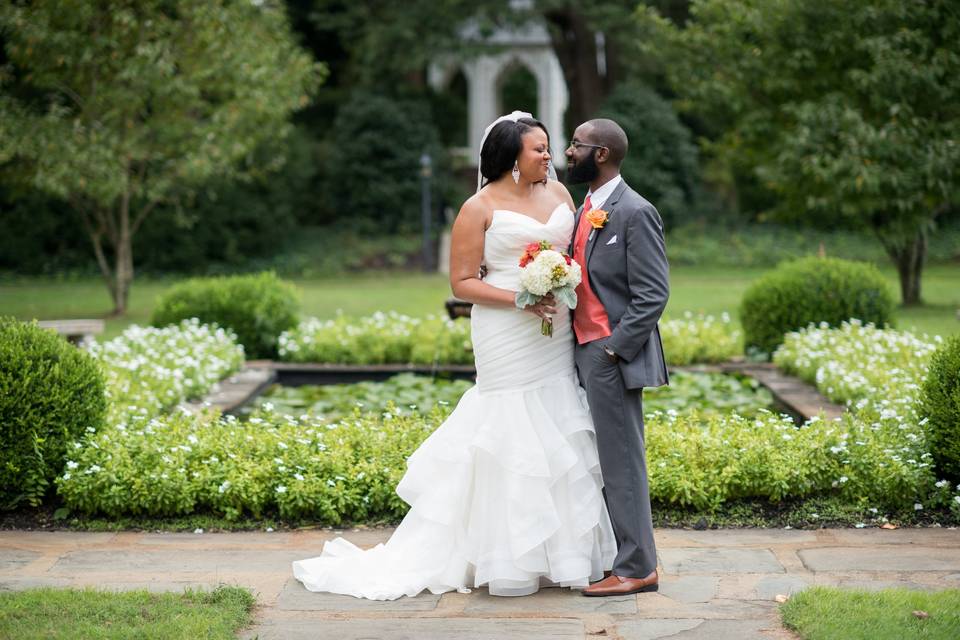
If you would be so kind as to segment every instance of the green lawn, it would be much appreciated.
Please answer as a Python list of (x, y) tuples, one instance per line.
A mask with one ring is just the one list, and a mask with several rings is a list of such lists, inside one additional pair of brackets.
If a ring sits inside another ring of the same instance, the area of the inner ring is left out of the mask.
[(117, 593), (105, 591), (43, 588), (0, 594), (0, 638), (63, 640), (146, 638), (157, 640), (195, 638), (233, 640), (237, 631), (250, 624), (254, 598), (247, 590), (237, 587), (221, 587), (211, 592), (153, 593), (144, 590)]
[[(922, 638), (932, 640), (955, 640), (960, 637), (960, 588), (932, 593), (899, 589), (891, 589), (875, 592), (842, 590), (817, 586), (793, 596), (781, 609), (784, 623), (799, 634), (803, 640), (902, 640), (908, 638)], [(915, 615), (914, 611), (926, 613), (927, 617)]]
[[(326, 279), (296, 280), (303, 295), (304, 314), (325, 318), (334, 316), (338, 309), (349, 315), (366, 315), (378, 310), (394, 310), (413, 315), (443, 312), (443, 302), (450, 294), (447, 279), (440, 275), (376, 273)], [(0, 314), (11, 314), (17, 317), (44, 319), (104, 317), (111, 307), (106, 287), (97, 278), (64, 283), (48, 279), (27, 278), (0, 284)], [(674, 267), (671, 274), (672, 292), (666, 314), (677, 315), (687, 310), (718, 314), (727, 310), (734, 317), (743, 292), (752, 281), (764, 273), (765, 269), (748, 269), (689, 267)], [(897, 310), (897, 321), (900, 328), (947, 335), (960, 332), (960, 323), (956, 316), (960, 303), (960, 265), (936, 265), (925, 269), (923, 283), (924, 307)], [(106, 337), (116, 336), (127, 324), (148, 322), (156, 296), (174, 281), (141, 279), (136, 282), (132, 291), (129, 314), (124, 318), (108, 319)], [(892, 268), (884, 271), (893, 288), (897, 287), (896, 277)]]

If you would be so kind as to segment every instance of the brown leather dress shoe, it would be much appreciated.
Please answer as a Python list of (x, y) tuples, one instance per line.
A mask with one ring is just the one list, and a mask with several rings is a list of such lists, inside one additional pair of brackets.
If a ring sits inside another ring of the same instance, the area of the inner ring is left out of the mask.
[(612, 574), (608, 577), (583, 589), (581, 593), (585, 596), (595, 597), (625, 595), (645, 592), (658, 592), (659, 573), (655, 570), (644, 578), (627, 578)]

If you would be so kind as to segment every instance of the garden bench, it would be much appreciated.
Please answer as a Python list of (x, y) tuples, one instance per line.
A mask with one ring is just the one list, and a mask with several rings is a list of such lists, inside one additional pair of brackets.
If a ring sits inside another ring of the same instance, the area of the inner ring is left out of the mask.
[(78, 344), (83, 344), (93, 339), (94, 335), (100, 335), (104, 330), (105, 324), (103, 320), (95, 319), (69, 319), (67, 320), (53, 320), (39, 321), (38, 324), (41, 328), (51, 329), (64, 336), (71, 342)]
[(472, 303), (454, 297), (450, 297), (445, 303), (445, 307), (451, 320), (454, 320), (460, 317), (470, 318), (471, 314)]

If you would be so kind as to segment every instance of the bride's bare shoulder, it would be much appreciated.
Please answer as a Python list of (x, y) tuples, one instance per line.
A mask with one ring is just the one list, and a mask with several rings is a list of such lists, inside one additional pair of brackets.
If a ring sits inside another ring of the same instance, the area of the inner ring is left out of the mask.
[(488, 195), (481, 192), (473, 195), (466, 200), (461, 207), (456, 220), (469, 224), (475, 225), (482, 224), (485, 228), (488, 224), (488, 220), (492, 215), (492, 208)]
[(548, 193), (553, 197), (557, 199), (558, 203), (566, 203), (572, 210), (576, 209), (574, 205), (572, 197), (569, 191), (564, 184), (556, 180), (548, 179), (547, 184)]

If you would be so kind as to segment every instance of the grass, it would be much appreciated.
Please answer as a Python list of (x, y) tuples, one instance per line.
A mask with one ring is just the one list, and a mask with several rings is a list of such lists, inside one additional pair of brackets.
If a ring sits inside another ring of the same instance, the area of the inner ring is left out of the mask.
[[(925, 592), (900, 589), (891, 589), (873, 592), (822, 587), (813, 587), (793, 596), (781, 609), (784, 624), (798, 633), (803, 640), (901, 640), (905, 638), (921, 638), (931, 640), (954, 640), (960, 637), (960, 588), (934, 592)], [(913, 612), (925, 612), (927, 617), (918, 616)]]
[(145, 590), (122, 592), (43, 588), (0, 594), (0, 638), (63, 640), (98, 640), (136, 638), (156, 640), (205, 638), (210, 640), (235, 638), (237, 631), (251, 623), (255, 597), (244, 588), (222, 586), (212, 591), (186, 591), (182, 593), (151, 593)]
[[(406, 273), (369, 273), (325, 279), (295, 280), (302, 293), (304, 315), (325, 318), (333, 317), (339, 310), (348, 315), (367, 315), (377, 310), (394, 310), (412, 315), (444, 312), (443, 304), (450, 294), (447, 277), (437, 274)], [(24, 278), (0, 284), (0, 314), (10, 314), (23, 319), (48, 319), (106, 317), (111, 309), (108, 293), (101, 281), (93, 278), (69, 282), (37, 278)], [(666, 311), (667, 315), (678, 315), (685, 311), (700, 311), (717, 315), (725, 311), (735, 317), (743, 293), (753, 280), (765, 273), (766, 269), (689, 267), (673, 267), (671, 274), (671, 298)], [(960, 303), (960, 265), (930, 265), (924, 270), (923, 285), (924, 307), (899, 308), (896, 313), (897, 327), (932, 334), (949, 335), (960, 332), (960, 323), (956, 316)], [(108, 318), (105, 338), (116, 336), (129, 324), (144, 324), (148, 322), (156, 297), (175, 281), (140, 279), (133, 286), (128, 314), (122, 318)], [(896, 274), (891, 267), (884, 270), (891, 287), (897, 288)]]

